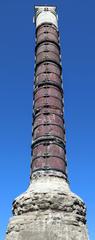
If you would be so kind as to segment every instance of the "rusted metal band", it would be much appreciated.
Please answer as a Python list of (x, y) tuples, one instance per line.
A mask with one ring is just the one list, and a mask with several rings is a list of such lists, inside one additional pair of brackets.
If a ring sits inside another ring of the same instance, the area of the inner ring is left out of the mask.
[[(60, 68), (60, 69), (62, 73), (62, 67), (60, 62), (60, 64), (55, 62), (51, 60), (46, 60), (42, 61), (42, 62), (35, 65), (35, 71), (36, 73), (37, 69), (39, 66), (40, 65), (43, 63), (47, 64), (47, 63), (51, 64), (55, 64), (56, 66)], [(46, 70), (46, 72), (47, 72), (47, 71)]]
[(56, 137), (52, 135), (53, 136), (47, 136), (38, 138), (32, 142), (31, 148), (36, 148), (34, 147), (41, 144), (45, 145), (54, 144), (59, 146), (64, 149), (64, 150), (66, 154), (66, 142), (62, 139), (58, 137)]
[[(36, 68), (40, 66), (40, 65), (49, 61), (51, 63), (52, 63), (56, 64), (60, 66), (60, 70), (61, 68), (61, 61), (58, 62), (55, 60), (50, 59), (46, 58), (47, 59), (42, 59), (41, 61), (37, 63), (37, 62), (36, 60), (36, 64), (35, 68), (38, 69)], [(36, 71), (36, 70), (35, 69), (35, 71)]]
[[(35, 47), (35, 55), (37, 51), (37, 48), (41, 47), (39, 46), (43, 44), (42, 43), (37, 43)], [(60, 45), (54, 42), (53, 45), (55, 45), (59, 50), (59, 56), (60, 54)], [(50, 44), (48, 43), (52, 44), (52, 42), (50, 41), (45, 41), (45, 43), (47, 43)]]
[(44, 84), (44, 86), (48, 84), (48, 85), (58, 87), (62, 94), (63, 94), (63, 90), (61, 84), (62, 84), (62, 80), (61, 79), (60, 83), (56, 83), (52, 81), (48, 80), (44, 80), (41, 82), (36, 83), (36, 79), (35, 81), (34, 84), (35, 82), (35, 87), (34, 92), (36, 88), (40, 86), (43, 86)]
[[(63, 98), (63, 90), (62, 87), (58, 85), (56, 85), (56, 83), (52, 83), (51, 81), (50, 83), (46, 83), (46, 81), (44, 81), (44, 83), (41, 83), (41, 84), (37, 84), (37, 86), (35, 86), (35, 88), (34, 88), (34, 96), (40, 90), (40, 87), (42, 89), (44, 88), (44, 89), (50, 89), (50, 86), (51, 86), (51, 89), (54, 89), (55, 90), (54, 87), (58, 88), (56, 89), (57, 91), (59, 90)], [(58, 90), (57, 89), (58, 89)]]
[(61, 169), (57, 168), (52, 168), (45, 166), (47, 167), (42, 168), (38, 168), (33, 170), (32, 168), (32, 173), (39, 171), (49, 171), (49, 170), (61, 172), (66, 176), (67, 179), (67, 176), (66, 172)]
[(56, 41), (57, 39), (55, 41), (52, 39), (53, 40), (49, 39), (48, 40), (48, 36), (47, 38), (45, 37), (46, 38), (39, 41), (41, 42), (38, 42), (39, 39), (37, 37), (36, 44), (36, 45), (41, 44), (45, 42), (48, 42), (46, 43), (50, 42), (57, 45), (58, 47), (59, 43), (59, 38), (58, 41)]
[(34, 75), (36, 77), (42, 74), (47, 74), (52, 73), (59, 77), (60, 79), (61, 77), (61, 73), (59, 74), (55, 73), (57, 72), (51, 71), (53, 72), (49, 71), (46, 70), (44, 71), (37, 74), (36, 73), (37, 73), (36, 70)]
[(51, 126), (49, 125), (53, 126), (56, 126), (62, 129), (65, 135), (65, 131), (64, 126), (62, 128), (62, 126), (55, 123), (50, 123), (52, 122), (48, 123), (50, 122), (46, 123), (39, 124), (33, 128), (33, 134), (35, 130), (35, 129), (39, 127), (40, 126)]
[[(63, 137), (60, 137), (57, 135), (52, 134), (52, 135), (48, 133), (49, 134), (44, 134), (41, 136), (34, 139), (33, 140), (33, 145), (35, 141), (41, 141), (40, 138), (49, 137), (53, 136), (54, 138), (55, 136), (55, 140), (57, 138), (61, 141), (65, 140), (64, 139)], [(45, 139), (45, 141), (46, 141), (46, 140)], [(46, 145), (47, 145), (47, 144), (46, 143)]]
[[(35, 55), (37, 56), (39, 53), (49, 51), (50, 52), (54, 52), (55, 53), (56, 50), (56, 53), (59, 57), (61, 55), (60, 48), (59, 44), (53, 43), (51, 41), (47, 41), (49, 42), (39, 43), (35, 46)], [(55, 48), (55, 51), (54, 50)]]
[[(62, 73), (62, 68), (61, 64), (58, 64), (51, 61), (44, 61), (44, 65), (43, 63), (44, 66), (45, 64), (48, 69), (48, 65), (52, 65), (56, 67), (57, 68), (59, 68)], [(39, 65), (35, 65), (35, 73), (36, 71), (39, 66), (40, 65), (42, 64), (37, 64)], [(47, 73), (48, 70), (46, 69), (45, 73)], [(51, 71), (50, 72), (51, 74)]]
[(42, 24), (36, 28), (35, 33), (37, 35), (38, 30), (43, 27), (51, 27), (55, 29), (59, 36), (59, 32), (56, 27), (56, 26), (50, 23), (44, 23)]
[(39, 43), (36, 43), (35, 50), (35, 55), (37, 51), (37, 48), (39, 48), (41, 44), (42, 46), (45, 42), (48, 46), (50, 43), (56, 46), (59, 50), (59, 56), (60, 54), (60, 46), (57, 42), (53, 42), (49, 40), (45, 41)]

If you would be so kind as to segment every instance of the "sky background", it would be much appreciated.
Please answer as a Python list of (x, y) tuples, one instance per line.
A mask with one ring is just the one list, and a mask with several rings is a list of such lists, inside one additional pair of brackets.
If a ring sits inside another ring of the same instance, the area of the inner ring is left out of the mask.
[(1, 0), (0, 3), (0, 240), (4, 240), (5, 233), (9, 218), (11, 215), (12, 202), (14, 198), (26, 190), (29, 184), (30, 165), (31, 157), (32, 124), (32, 101), (34, 70), (34, 58), (35, 36), (35, 27), (33, 24), (34, 4), (53, 4), (58, 6), (60, 36), (63, 72), (65, 99), (65, 119), (66, 129), (67, 149), (68, 171), (71, 189), (85, 200), (87, 208), (87, 222), (90, 236), (90, 240), (95, 240), (95, 154), (95, 0), (66, 0), (50, 1), (11, 0)]

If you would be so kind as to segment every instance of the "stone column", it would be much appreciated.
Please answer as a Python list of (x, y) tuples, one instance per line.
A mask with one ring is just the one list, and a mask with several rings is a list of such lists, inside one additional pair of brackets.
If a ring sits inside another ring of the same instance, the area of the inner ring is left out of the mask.
[(62, 76), (61, 78), (62, 69), (60, 55), (59, 34), (58, 29), (56, 9), (55, 7), (41, 7), (37, 6), (36, 9), (35, 24), (36, 22), (36, 34), (35, 63), (35, 71), (34, 94), (33, 119), (33, 132), (32, 155), (31, 174), (31, 178), (34, 173), (42, 172), (49, 174), (52, 172), (53, 175), (60, 175), (67, 180), (66, 167), (67, 167), (66, 156), (65, 137), (64, 114), (63, 90), (62, 87)]
[(13, 203), (13, 216), (10, 220), (7, 230), (6, 236), (6, 240), (88, 240), (88, 235), (86, 225), (86, 208), (83, 200), (73, 193), (71, 191), (69, 186), (67, 172), (66, 149), (64, 118), (64, 107), (62, 83), (62, 77), (61, 79), (62, 69), (60, 55), (60, 50), (58, 26), (58, 19), (56, 11), (56, 7), (46, 6), (36, 6), (35, 11), (36, 37), (35, 57), (35, 71), (34, 94), (33, 119), (33, 127), (31, 173), (31, 179), (29, 187), (25, 193), (15, 199)]

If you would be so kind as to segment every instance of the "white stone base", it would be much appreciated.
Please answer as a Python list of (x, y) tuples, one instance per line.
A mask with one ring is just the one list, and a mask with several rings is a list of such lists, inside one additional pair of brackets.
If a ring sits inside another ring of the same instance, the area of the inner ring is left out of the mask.
[(86, 222), (85, 218), (86, 212), (85, 206), (82, 200), (77, 196), (71, 192), (68, 184), (61, 175), (59, 176), (49, 175), (43, 174), (38, 173), (38, 174), (33, 176), (32, 181), (27, 191), (15, 200), (13, 204), (13, 210), (14, 216), (10, 220), (6, 236), (6, 240), (88, 240), (88, 236), (86, 226)]

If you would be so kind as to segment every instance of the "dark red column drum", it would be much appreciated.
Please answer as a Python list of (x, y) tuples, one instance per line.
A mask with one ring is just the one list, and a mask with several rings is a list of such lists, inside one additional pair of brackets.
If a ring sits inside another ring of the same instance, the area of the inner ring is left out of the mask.
[(58, 29), (52, 24), (45, 24), (45, 23), (37, 28), (36, 33), (35, 61), (35, 70), (34, 93), (33, 117), (33, 126), (32, 135), (33, 139), (32, 144), (32, 154), (31, 173), (38, 171), (54, 171), (63, 173), (66, 177), (66, 169), (67, 165), (66, 161), (65, 138), (64, 115), (64, 103), (63, 99), (62, 78), (62, 70), (60, 60), (60, 51), (59, 36)]

